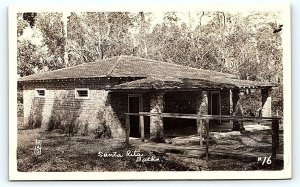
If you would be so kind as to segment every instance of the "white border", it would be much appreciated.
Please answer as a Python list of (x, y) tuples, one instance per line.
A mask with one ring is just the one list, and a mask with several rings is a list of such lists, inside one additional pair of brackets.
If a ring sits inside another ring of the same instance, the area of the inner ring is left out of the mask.
[[(161, 4), (157, 6), (146, 4), (105, 4), (89, 6), (64, 6), (46, 5), (42, 7), (36, 7), (25, 5), (13, 6), (9, 7), (9, 94), (9, 171), (9, 179), (12, 180), (134, 180), (157, 179), (171, 179), (175, 180), (182, 179), (282, 179), (291, 178), (291, 35), (290, 4), (194, 4)], [(160, 11), (198, 11), (202, 10), (209, 11), (214, 11), (218, 10), (227, 11), (253, 11), (283, 11), (284, 28), (282, 34), (284, 51), (283, 55), (284, 73), (284, 151), (284, 170), (278, 171), (227, 171), (173, 172), (18, 172), (16, 159), (17, 137), (17, 121), (16, 123), (17, 105), (17, 61), (16, 56), (17, 52), (16, 37), (16, 13), (24, 11), (49, 12), (50, 9), (53, 12), (73, 11), (77, 12), (92, 11), (149, 11), (153, 12)]]

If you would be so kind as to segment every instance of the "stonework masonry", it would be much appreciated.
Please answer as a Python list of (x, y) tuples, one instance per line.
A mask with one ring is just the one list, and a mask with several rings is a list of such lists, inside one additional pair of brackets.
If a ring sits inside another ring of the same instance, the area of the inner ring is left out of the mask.
[(262, 117), (272, 117), (272, 106), (271, 108), (272, 104), (271, 89), (263, 89), (261, 90), (262, 100), (262, 109), (261, 113)]
[(163, 120), (161, 116), (158, 114), (163, 112), (164, 102), (164, 93), (160, 93), (154, 93), (151, 95), (150, 102), (150, 113), (154, 114), (151, 116), (150, 117), (150, 139), (151, 141), (160, 142), (164, 142), (163, 122)]
[[(24, 115), (24, 124), (33, 128), (39, 127), (45, 130), (47, 130), (50, 121), (53, 116), (59, 116), (63, 120), (72, 120), (78, 124), (79, 128), (79, 133), (83, 133), (86, 124), (90, 131), (94, 130), (100, 123), (104, 123), (109, 126), (113, 137), (125, 137), (124, 113), (123, 109), (127, 108), (127, 94), (119, 95), (112, 93), (111, 95), (105, 88), (109, 85), (113, 84), (112, 80), (106, 79), (94, 80), (82, 80), (66, 82), (59, 81), (27, 83), (23, 84)], [(89, 99), (75, 98), (75, 88), (89, 88)], [(46, 89), (45, 97), (36, 97), (35, 93), (38, 88)], [(119, 79), (115, 81), (118, 83)], [(113, 103), (111, 100), (113, 96)]]

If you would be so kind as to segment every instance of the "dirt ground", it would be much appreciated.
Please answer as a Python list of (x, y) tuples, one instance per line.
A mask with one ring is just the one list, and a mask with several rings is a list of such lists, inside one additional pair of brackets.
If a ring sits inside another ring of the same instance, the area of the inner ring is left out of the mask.
[[(162, 155), (155, 155), (151, 152), (141, 151), (139, 152), (146, 158), (159, 157), (159, 161), (153, 161), (137, 162), (137, 156), (127, 156), (127, 151), (131, 151), (132, 155), (134, 151), (139, 151), (137, 148), (130, 146), (126, 146), (124, 140), (108, 139), (94, 139), (88, 136), (78, 136), (68, 137), (58, 133), (41, 132), (37, 129), (32, 130), (18, 130), (18, 137), (17, 162), (18, 171), (30, 172), (35, 171), (82, 171), (166, 171), (179, 170), (181, 171), (188, 170), (188, 167), (182, 165), (171, 160), (168, 160), (166, 156)], [(42, 140), (41, 155), (35, 155), (34, 152), (35, 143), (36, 139)], [(113, 157), (99, 157), (99, 152), (114, 154), (115, 152), (125, 156), (121, 158)]]
[[(211, 155), (208, 163), (204, 158), (190, 158), (185, 155), (145, 150), (133, 145), (129, 146), (125, 145), (124, 140), (110, 139), (94, 139), (88, 136), (77, 136), (69, 137), (57, 132), (42, 132), (38, 129), (32, 130), (18, 130), (18, 137), (17, 162), (18, 171), (87, 171), (176, 171), (199, 170), (271, 170), (270, 165), (263, 165), (256, 161), (250, 160), (246, 158), (234, 158), (221, 156)], [(239, 151), (256, 151), (270, 153), (270, 141), (268, 129), (248, 133), (244, 135), (234, 134), (228, 135), (220, 133), (213, 136), (211, 143), (211, 149), (216, 149), (220, 147), (230, 150), (231, 149)], [(34, 154), (36, 140), (41, 140), (41, 155)], [(277, 169), (282, 169), (283, 163), (279, 163)], [(138, 154), (133, 154), (135, 150)], [(282, 144), (280, 150), (282, 153)], [(189, 143), (193, 144), (193, 141)], [(139, 154), (143, 154), (141, 157)]]

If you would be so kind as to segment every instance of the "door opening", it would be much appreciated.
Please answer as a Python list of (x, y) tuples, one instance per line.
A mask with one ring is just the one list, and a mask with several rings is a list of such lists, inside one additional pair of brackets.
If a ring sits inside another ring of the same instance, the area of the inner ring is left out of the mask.
[[(128, 95), (128, 112), (131, 113), (139, 113), (141, 110), (142, 112), (142, 99), (141, 95)], [(140, 137), (140, 129), (139, 120), (139, 116), (132, 116), (132, 114), (129, 118), (130, 128), (130, 132), (129, 136), (132, 137)]]

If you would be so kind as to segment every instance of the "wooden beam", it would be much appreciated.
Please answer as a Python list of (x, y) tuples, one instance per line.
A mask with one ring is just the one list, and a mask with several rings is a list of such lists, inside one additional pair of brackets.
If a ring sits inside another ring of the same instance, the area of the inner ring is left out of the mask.
[(209, 157), (209, 131), (210, 131), (209, 127), (209, 123), (206, 123), (206, 161), (208, 161)]
[(272, 120), (272, 166), (275, 170), (276, 164), (276, 155), (278, 150), (279, 144), (279, 122), (278, 120), (274, 120), (273, 122)]
[(144, 141), (144, 116), (140, 115), (139, 118), (140, 126), (141, 140)]
[(130, 129), (130, 124), (129, 115), (126, 115), (126, 144), (129, 145), (129, 141)]
[(199, 115), (197, 121), (198, 127), (197, 128), (199, 129), (197, 129), (200, 141), (200, 145), (202, 148), (203, 144), (203, 131), (202, 133), (203, 129), (203, 120), (198, 119), (201, 117)]
[[(133, 93), (140, 92), (145, 92), (149, 93), (150, 90), (150, 93), (152, 89), (151, 87), (143, 86), (145, 87), (136, 86), (128, 87), (123, 86), (125, 87), (114, 87), (110, 88), (110, 91), (115, 92), (135, 92)], [(200, 86), (196, 88), (184, 88), (180, 87), (180, 88), (167, 87), (156, 89), (157, 90), (163, 91), (166, 92), (183, 91), (200, 91), (204, 90), (203, 86)], [(205, 90), (208, 91), (229, 90), (231, 89), (235, 89), (238, 87), (233, 87), (229, 86), (227, 87), (205, 87)], [(136, 77), (139, 78), (146, 78), (144, 77)]]
[(139, 115), (146, 116), (156, 116), (160, 115), (161, 117), (170, 118), (175, 118), (194, 119), (202, 119), (219, 120), (232, 120), (249, 121), (253, 121), (257, 120), (266, 121), (280, 120), (282, 118), (276, 117), (259, 117), (241, 116), (223, 115), (201, 115), (201, 117), (199, 118), (198, 115), (199, 114), (191, 114), (173, 113), (153, 113), (145, 112), (141, 112), (139, 113), (125, 113), (125, 114), (133, 116), (141, 116)]

